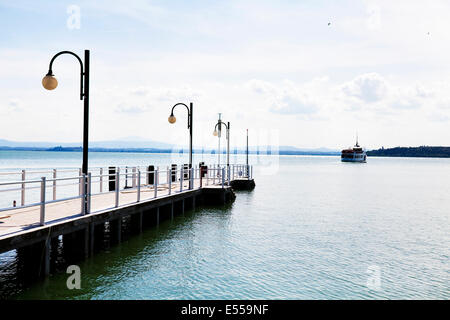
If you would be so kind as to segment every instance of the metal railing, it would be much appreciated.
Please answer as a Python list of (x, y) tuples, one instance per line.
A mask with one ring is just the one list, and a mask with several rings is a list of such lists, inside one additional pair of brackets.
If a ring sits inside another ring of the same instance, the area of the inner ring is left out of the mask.
[[(20, 180), (0, 182), (0, 200), (4, 193), (10, 192), (20, 197), (20, 206), (15, 199), (12, 206), (0, 207), (0, 212), (9, 211), (13, 214), (12, 210), (21, 209), (39, 206), (40, 215), (39, 224), (44, 226), (46, 222), (46, 209), (49, 204), (80, 199), (80, 209), (78, 213), (83, 215), (91, 213), (91, 206), (94, 196), (114, 194), (114, 203), (107, 202), (106, 207), (97, 206), (96, 212), (115, 207), (170, 195), (175, 192), (182, 192), (201, 188), (207, 186), (218, 186), (223, 188), (235, 179), (253, 179), (253, 167), (249, 165), (234, 164), (229, 166), (222, 166), (214, 165), (207, 167), (194, 167), (186, 170), (181, 166), (173, 171), (168, 165), (164, 171), (158, 167), (154, 170), (150, 171), (141, 166), (127, 167), (111, 167), (107, 169), (114, 169), (115, 173), (104, 173), (104, 167), (90, 168), (88, 175), (82, 175), (80, 169), (22, 170), (18, 172), (0, 172), (0, 175), (20, 176)], [(124, 191), (128, 193), (135, 192), (137, 197), (130, 201), (130, 196), (127, 203), (121, 203), (121, 195)], [(40, 174), (44, 173), (52, 177), (43, 176), (39, 179), (25, 179), (30, 174)], [(58, 177), (58, 173), (78, 172), (78, 174), (66, 177)], [(152, 197), (143, 197), (144, 191), (151, 191)], [(62, 188), (68, 188), (69, 190), (61, 192)], [(109, 185), (105, 192), (105, 183)], [(13, 200), (6, 197), (8, 201)], [(142, 176), (146, 177), (145, 182)], [(63, 195), (58, 198), (58, 194)], [(28, 196), (30, 200), (26, 201)]]

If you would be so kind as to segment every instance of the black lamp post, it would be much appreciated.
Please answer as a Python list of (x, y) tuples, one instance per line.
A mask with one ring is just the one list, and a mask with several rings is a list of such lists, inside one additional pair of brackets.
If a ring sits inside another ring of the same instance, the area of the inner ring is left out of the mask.
[[(88, 173), (88, 136), (89, 104), (89, 87), (90, 51), (85, 49), (84, 54), (84, 69), (83, 67), (83, 63), (80, 57), (74, 53), (70, 51), (62, 51), (53, 56), (50, 62), (49, 66), (49, 70), (45, 77), (43, 78), (42, 83), (45, 89), (52, 90), (56, 88), (58, 84), (58, 82), (53, 74), (52, 67), (54, 60), (59, 56), (63, 54), (69, 54), (75, 57), (79, 61), (80, 65), (80, 100), (84, 100), (83, 141), (83, 152), (82, 173), (86, 176)], [(85, 211), (87, 207), (86, 190), (86, 183), (84, 186), (84, 197)]]
[[(192, 167), (192, 161), (193, 151), (192, 147), (193, 131), (193, 103), (191, 102), (189, 106), (189, 108), (186, 104), (182, 103), (179, 103), (175, 104), (172, 108), (171, 113), (168, 119), (169, 123), (173, 124), (174, 123), (176, 122), (176, 118), (173, 113), (176, 106), (182, 105), (186, 107), (188, 114), (188, 123), (187, 123), (190, 135), (189, 146), (189, 169), (193, 168)], [(191, 183), (191, 179), (189, 179), (189, 184), (191, 189), (192, 188)]]
[[(218, 132), (217, 127), (223, 125), (226, 127), (226, 131), (227, 147), (227, 168), (229, 168), (230, 162), (229, 164), (230, 146), (230, 138), (229, 134), (230, 128), (230, 122), (226, 123), (220, 120), (219, 120), (215, 126), (213, 134), (214, 136), (218, 136)], [(219, 151), (220, 153), (220, 150)]]

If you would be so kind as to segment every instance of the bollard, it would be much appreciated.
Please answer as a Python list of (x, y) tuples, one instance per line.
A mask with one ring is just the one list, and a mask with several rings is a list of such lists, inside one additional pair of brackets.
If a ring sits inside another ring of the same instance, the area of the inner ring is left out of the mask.
[(108, 169), (108, 182), (109, 180), (108, 187), (108, 191), (115, 191), (116, 189), (115, 175), (116, 173), (116, 167), (114, 167), (110, 166)]
[(155, 167), (153, 165), (149, 165), (151, 166), (148, 166), (147, 171), (147, 185), (153, 185), (154, 183), (154, 173)]
[(45, 200), (46, 182), (46, 177), (42, 177), (41, 179), (41, 183), (40, 208), (40, 224), (41, 226), (45, 225)]

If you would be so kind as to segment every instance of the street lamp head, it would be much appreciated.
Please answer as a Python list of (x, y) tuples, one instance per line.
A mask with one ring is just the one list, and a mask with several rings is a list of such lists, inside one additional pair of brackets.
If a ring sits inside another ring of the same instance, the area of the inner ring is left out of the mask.
[(42, 80), (42, 84), (44, 88), (48, 90), (52, 90), (56, 88), (58, 84), (58, 82), (56, 78), (50, 73), (48, 73)]
[(168, 119), (169, 123), (173, 124), (174, 123), (176, 122), (176, 117), (172, 114), (171, 114)]
[(218, 136), (218, 132), (216, 128), (213, 133), (214, 136)]

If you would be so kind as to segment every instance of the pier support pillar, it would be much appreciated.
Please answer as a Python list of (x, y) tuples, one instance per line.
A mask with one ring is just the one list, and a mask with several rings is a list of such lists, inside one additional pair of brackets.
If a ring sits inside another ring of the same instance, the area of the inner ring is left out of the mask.
[(182, 199), (181, 203), (182, 201), (182, 210), (181, 210), (183, 215), (184, 215), (185, 209), (185, 199)]
[(173, 221), (174, 217), (174, 203), (172, 200), (170, 208), (171, 214), (171, 221)]
[(160, 209), (158, 206), (156, 209), (156, 223), (158, 227), (160, 223)]

